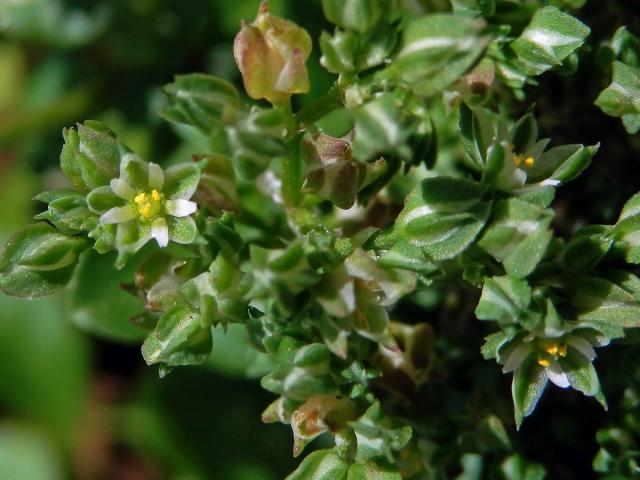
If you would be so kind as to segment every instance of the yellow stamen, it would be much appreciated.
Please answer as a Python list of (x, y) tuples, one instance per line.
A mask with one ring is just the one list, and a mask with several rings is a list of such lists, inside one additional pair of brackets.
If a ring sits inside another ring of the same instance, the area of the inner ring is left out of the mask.
[(163, 195), (158, 190), (154, 189), (149, 193), (145, 192), (141, 192), (134, 197), (134, 202), (140, 215), (142, 220), (149, 219), (160, 213), (162, 209), (163, 199)]
[(532, 156), (528, 156), (524, 161), (524, 163), (527, 168), (531, 168), (534, 166), (535, 162), (534, 158)]
[(550, 354), (551, 355), (555, 355), (558, 353), (559, 347), (557, 343), (552, 343), (546, 348), (546, 352)]
[(551, 363), (549, 359), (543, 358), (539, 358), (538, 360), (538, 364), (544, 367), (549, 367)]
[(567, 345), (560, 345), (558, 351), (558, 355), (561, 357), (566, 357), (567, 353)]
[(141, 192), (134, 198), (134, 202), (139, 205), (147, 201), (146, 200), (147, 195), (145, 192)]

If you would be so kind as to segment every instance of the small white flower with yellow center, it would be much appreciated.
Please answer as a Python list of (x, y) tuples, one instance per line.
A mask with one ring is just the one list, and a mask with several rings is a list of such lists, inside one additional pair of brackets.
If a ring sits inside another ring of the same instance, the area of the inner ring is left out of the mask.
[(596, 357), (596, 353), (590, 341), (578, 334), (567, 334), (558, 338), (535, 338), (531, 336), (525, 337), (522, 343), (511, 350), (506, 356), (502, 373), (508, 373), (517, 370), (530, 355), (536, 355), (536, 362), (543, 368), (548, 379), (561, 388), (566, 388), (570, 386), (569, 380), (562, 366), (562, 359), (566, 358), (570, 348), (590, 362)]
[(117, 225), (115, 247), (121, 253), (132, 254), (151, 239), (155, 239), (159, 247), (166, 247), (170, 240), (177, 243), (186, 244), (193, 242), (197, 233), (195, 221), (189, 216), (197, 210), (197, 204), (190, 200), (197, 187), (201, 172), (195, 164), (182, 164), (171, 167), (165, 171), (157, 164), (144, 162), (130, 153), (124, 157), (120, 169), (120, 177), (111, 180), (110, 185), (97, 188), (90, 192), (87, 198), (89, 206), (94, 212), (101, 214), (100, 221), (103, 225)]

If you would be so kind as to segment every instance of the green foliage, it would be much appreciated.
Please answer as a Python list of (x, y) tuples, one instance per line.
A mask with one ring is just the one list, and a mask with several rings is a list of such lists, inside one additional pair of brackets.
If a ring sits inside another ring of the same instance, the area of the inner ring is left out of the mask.
[[(164, 377), (178, 366), (201, 365), (244, 378), (261, 377), (261, 387), (278, 397), (263, 413), (263, 420), (291, 425), (295, 457), (319, 436), (322, 448), (307, 454), (288, 480), (519, 479), (545, 478), (547, 465), (528, 461), (520, 427), (535, 411), (547, 387), (572, 388), (606, 408), (615, 368), (595, 368), (596, 349), (607, 347), (607, 354), (637, 343), (640, 324), (640, 281), (634, 272), (640, 260), (640, 193), (630, 198), (615, 221), (619, 205), (609, 202), (596, 222), (586, 214), (568, 219), (564, 186), (586, 172), (601, 145), (595, 139), (554, 131), (544, 110), (536, 112), (528, 85), (539, 83), (544, 93), (557, 73), (582, 86), (578, 64), (579, 49), (587, 66), (611, 67), (612, 82), (595, 101), (605, 114), (621, 118), (630, 135), (640, 130), (640, 41), (623, 26), (595, 53), (589, 27), (566, 9), (579, 9), (584, 2), (462, 0), (420, 3), (379, 0), (323, 1), (317, 6), (336, 29), (319, 34), (320, 54), (311, 57), (311, 40), (306, 30), (260, 6), (254, 23), (241, 25), (232, 50), (248, 97), (272, 104), (249, 102), (230, 80), (203, 73), (176, 76), (156, 106), (184, 143), (171, 155), (138, 145), (127, 127), (118, 135), (99, 120), (64, 129), (60, 168), (67, 180), (34, 197), (47, 208), (34, 217), (40, 222), (21, 229), (8, 240), (0, 256), (0, 289), (10, 295), (30, 298), (48, 295), (69, 283), (69, 318), (92, 334), (125, 342), (142, 342), (142, 358)], [(635, 424), (602, 428), (594, 468), (613, 477), (637, 471)], [(325, 91), (313, 72), (318, 63), (338, 78)], [(154, 416), (140, 420), (140, 432), (163, 432)], [(495, 366), (479, 357), (497, 362), (511, 378), (511, 400)], [(571, 187), (587, 195), (596, 183), (590, 176)], [(180, 449), (159, 433), (158, 450)], [(0, 9), (0, 13), (21, 19), (20, 6)], [(556, 108), (557, 99), (545, 99), (540, 110)], [(46, 444), (33, 457), (47, 462)], [(603, 178), (609, 166), (595, 165)]]

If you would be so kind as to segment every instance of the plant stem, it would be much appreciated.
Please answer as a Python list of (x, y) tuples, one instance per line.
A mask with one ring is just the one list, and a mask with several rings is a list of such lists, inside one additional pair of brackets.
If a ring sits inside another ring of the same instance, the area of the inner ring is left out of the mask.
[(309, 105), (303, 108), (297, 113), (295, 115), (295, 119), (298, 131), (313, 123), (343, 105), (342, 101), (341, 90), (337, 85), (335, 85), (329, 89), (328, 92)]

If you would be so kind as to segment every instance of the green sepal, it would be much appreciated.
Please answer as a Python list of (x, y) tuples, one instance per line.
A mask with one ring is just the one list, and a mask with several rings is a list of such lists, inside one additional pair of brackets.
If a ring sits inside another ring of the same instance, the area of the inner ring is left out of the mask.
[(515, 371), (513, 375), (512, 388), (512, 397), (514, 405), (514, 415), (517, 429), (519, 429), (525, 417), (531, 414), (534, 410), (543, 392), (548, 380), (544, 367), (538, 364), (534, 355), (530, 355), (524, 361), (520, 368)]
[(566, 374), (570, 385), (572, 388), (581, 392), (587, 396), (592, 396), (596, 398), (606, 410), (607, 408), (607, 403), (601, 388), (598, 375), (591, 361), (582, 354), (573, 348), (569, 348), (566, 357), (558, 359), (558, 361), (562, 369)]

